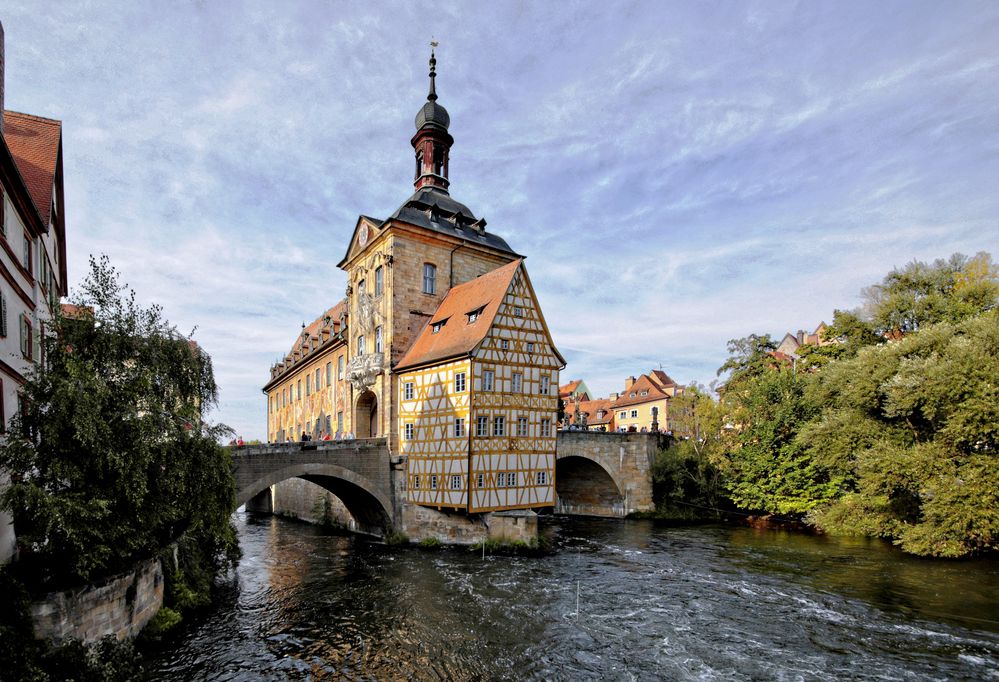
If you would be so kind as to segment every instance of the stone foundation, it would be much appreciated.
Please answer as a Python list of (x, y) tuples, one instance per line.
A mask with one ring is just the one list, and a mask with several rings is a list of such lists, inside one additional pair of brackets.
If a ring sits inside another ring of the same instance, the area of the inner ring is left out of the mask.
[(511, 542), (523, 542), (528, 543), (538, 539), (538, 516), (535, 512), (527, 510), (509, 510), (485, 515), (488, 526), (488, 539), (493, 540)]
[(134, 638), (156, 614), (162, 605), (164, 588), (162, 569), (159, 560), (153, 559), (140, 564), (133, 572), (112, 578), (101, 584), (50, 594), (31, 605), (31, 613), (36, 637), (58, 641), (74, 638), (89, 644), (109, 635), (114, 635), (118, 640)]
[(443, 511), (411, 504), (404, 504), (402, 508), (403, 531), (411, 541), (417, 542), (429, 538), (435, 538), (443, 544), (462, 545), (470, 545), (483, 542), (488, 536), (488, 529), (479, 514), (470, 516), (458, 511)]

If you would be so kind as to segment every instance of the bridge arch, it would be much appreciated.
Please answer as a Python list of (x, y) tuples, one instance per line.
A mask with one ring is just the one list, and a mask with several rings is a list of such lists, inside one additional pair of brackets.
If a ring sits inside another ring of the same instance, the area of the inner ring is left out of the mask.
[(296, 477), (315, 483), (339, 498), (356, 522), (358, 531), (371, 535), (384, 536), (392, 527), (392, 503), (384, 493), (363, 476), (339, 465), (328, 463), (301, 463), (279, 468), (268, 472), (237, 490), (236, 501), (237, 508), (245, 504), (257, 495), (279, 482)]
[(598, 516), (622, 516), (626, 514), (625, 505), (624, 488), (615, 471), (597, 459), (578, 455), (567, 455), (557, 457), (555, 479), (557, 502), (555, 512)]

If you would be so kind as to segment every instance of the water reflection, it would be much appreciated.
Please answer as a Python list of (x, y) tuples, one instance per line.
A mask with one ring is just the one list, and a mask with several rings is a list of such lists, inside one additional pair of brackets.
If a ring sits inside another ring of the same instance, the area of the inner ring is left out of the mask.
[(545, 530), (554, 546), (550, 555), (532, 558), (485, 557), (461, 549), (432, 552), (384, 547), (353, 538), (326, 535), (316, 528), (270, 517), (238, 517), (244, 554), (233, 591), (205, 621), (192, 627), (180, 643), (154, 660), (159, 679), (767, 679), (912, 678), (984, 679), (999, 667), (999, 624), (995, 623), (999, 569), (995, 562), (933, 562), (910, 559), (882, 543), (727, 527), (663, 528), (647, 522), (547, 519)]

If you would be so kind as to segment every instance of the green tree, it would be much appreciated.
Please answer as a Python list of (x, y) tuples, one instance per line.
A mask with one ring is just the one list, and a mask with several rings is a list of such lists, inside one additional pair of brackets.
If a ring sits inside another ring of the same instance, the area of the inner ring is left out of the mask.
[(0, 467), (11, 473), (11, 484), (2, 495), (2, 505), (13, 512), (20, 548), (22, 573), (49, 587), (80, 583), (128, 569), (135, 561), (155, 555), (185, 532), (218, 569), (236, 557), (235, 533), (229, 518), (234, 507), (234, 487), (229, 456), (217, 443), (228, 431), (225, 426), (209, 425), (202, 416), (218, 397), (209, 356), (163, 320), (159, 307), (141, 308), (105, 258), (91, 261), (91, 271), (75, 299), (79, 311), (70, 318), (57, 313), (43, 340), (44, 362), (38, 364), (22, 388), (23, 408), (13, 420), (8, 438), (0, 447)]
[(888, 274), (883, 281), (864, 290), (865, 305), (875, 331), (882, 335), (909, 334), (917, 331), (924, 326), (941, 322), (958, 322), (996, 308), (999, 298), (999, 273), (989, 254), (981, 252), (971, 258), (955, 252), (949, 259), (937, 259), (931, 265), (917, 260)]
[(813, 403), (806, 399), (806, 386), (815, 379), (813, 375), (786, 367), (774, 367), (763, 373), (728, 381), (725, 392), (727, 416), (733, 428), (727, 444), (728, 450), (722, 470), (727, 490), (734, 503), (743, 509), (780, 514), (802, 514), (838, 495), (844, 482), (842, 477), (815, 459), (797, 437), (800, 431), (817, 413)]
[(907, 551), (918, 554), (953, 557), (999, 549), (999, 381), (999, 312), (993, 310), (961, 322), (931, 325), (897, 343), (865, 348), (854, 358), (830, 364), (817, 378), (811, 390), (811, 401), (824, 406), (820, 418), (802, 430), (799, 441), (816, 460), (851, 481), (845, 496), (813, 511), (810, 519), (820, 527), (835, 532), (875, 535), (891, 539)]

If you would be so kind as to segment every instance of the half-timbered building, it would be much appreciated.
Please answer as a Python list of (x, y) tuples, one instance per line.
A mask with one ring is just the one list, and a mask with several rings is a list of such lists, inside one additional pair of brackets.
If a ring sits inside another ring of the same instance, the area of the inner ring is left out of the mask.
[[(346, 298), (335, 331), (339, 343), (332, 352), (345, 358), (345, 382), (335, 388), (344, 408), (343, 428), (356, 438), (385, 437), (390, 451), (405, 456), (407, 464), (407, 500), (415, 504), (474, 513), (510, 509), (551, 507), (554, 503), (554, 467), (559, 371), (565, 363), (554, 346), (521, 256), (496, 234), (486, 230), (486, 221), (450, 195), (449, 162), (452, 140), (449, 113), (437, 102), (435, 58), (431, 55), (430, 92), (416, 116), (414, 194), (386, 219), (359, 216), (339, 267), (347, 274)], [(315, 406), (289, 410), (283, 393), (299, 395), (298, 380), (315, 371), (307, 360), (313, 343), (321, 354), (324, 341), (306, 341), (305, 350), (294, 346), (290, 354), (273, 368), (266, 389), (270, 406), (269, 437), (272, 442), (299, 437), (315, 419)]]

